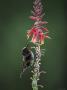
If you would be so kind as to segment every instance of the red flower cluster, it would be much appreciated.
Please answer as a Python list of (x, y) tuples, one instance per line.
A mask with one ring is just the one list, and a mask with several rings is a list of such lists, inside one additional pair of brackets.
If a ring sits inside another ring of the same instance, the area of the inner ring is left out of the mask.
[[(34, 43), (38, 43), (37, 42), (41, 44), (44, 44), (44, 40), (47, 38), (51, 38), (48, 36), (48, 29), (43, 27), (42, 25), (47, 24), (47, 22), (46, 21), (42, 21), (43, 17), (45, 14), (46, 13), (42, 13), (43, 7), (41, 1), (42, 0), (35, 0), (33, 3), (33, 11), (30, 12), (33, 14), (33, 15), (29, 17), (31, 20), (35, 21), (34, 25), (32, 27), (27, 33), (28, 38), (31, 37), (32, 37), (32, 40), (30, 40)], [(45, 33), (43, 33), (44, 30)]]
[[(47, 22), (41, 21), (41, 19), (40, 18), (31, 16), (30, 18), (33, 20), (36, 20), (32, 28), (33, 29), (30, 29), (27, 33), (28, 38), (31, 37), (32, 37), (32, 40), (30, 40), (34, 43), (39, 42), (40, 44), (44, 44), (44, 40), (47, 38), (49, 38), (48, 33), (48, 29), (43, 27), (42, 25), (45, 24), (47, 24)], [(42, 32), (45, 31), (45, 34)]]

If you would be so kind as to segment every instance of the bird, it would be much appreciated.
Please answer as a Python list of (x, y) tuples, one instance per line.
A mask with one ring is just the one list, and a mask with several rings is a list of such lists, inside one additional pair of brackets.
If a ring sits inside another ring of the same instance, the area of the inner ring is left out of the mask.
[(27, 43), (26, 47), (25, 47), (21, 50), (22, 60), (23, 61), (21, 65), (21, 69), (20, 78), (21, 78), (23, 73), (31, 66), (33, 66), (34, 60), (34, 54), (32, 50), (31, 49), (30, 45), (28, 44)]

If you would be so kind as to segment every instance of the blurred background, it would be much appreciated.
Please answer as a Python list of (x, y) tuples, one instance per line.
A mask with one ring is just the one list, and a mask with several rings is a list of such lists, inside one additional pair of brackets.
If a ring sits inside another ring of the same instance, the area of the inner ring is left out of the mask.
[[(31, 73), (31, 69), (26, 72), (23, 74), (22, 79), (19, 78), (21, 70), (21, 66), (20, 68), (21, 62), (21, 50), (26, 44), (26, 31), (31, 28), (31, 27), (34, 22), (32, 21), (28, 18), (31, 14), (30, 11), (32, 10), (33, 2), (35, 0), (0, 0), (0, 90), (32, 90), (31, 86), (31, 82), (30, 78), (32, 75)], [(67, 41), (66, 33), (67, 35), (66, 24), (66, 15), (67, 17), (66, 8), (66, 2), (63, 0), (42, 0), (43, 5), (45, 14), (44, 20), (45, 20), (49, 22), (47, 26), (49, 30), (50, 34), (50, 36), (53, 38), (50, 40), (46, 40), (46, 42), (45, 46), (42, 47), (46, 49), (45, 55), (46, 56), (42, 57), (42, 61), (41, 70), (45, 70), (47, 73), (48, 74), (43, 74), (41, 75), (39, 83), (45, 86), (43, 89), (39, 88), (39, 90), (67, 90), (66, 88), (67, 78), (67, 69), (66, 71), (67, 65), (67, 45)]]

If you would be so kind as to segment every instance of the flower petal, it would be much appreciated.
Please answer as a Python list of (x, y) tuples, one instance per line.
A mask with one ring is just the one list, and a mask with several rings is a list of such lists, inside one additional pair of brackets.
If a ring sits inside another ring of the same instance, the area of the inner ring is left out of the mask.
[(43, 27), (42, 26), (42, 30), (48, 31), (48, 29)]
[(43, 44), (44, 44), (44, 38), (45, 38), (43, 33), (40, 33), (39, 38), (40, 36), (40, 43)]
[(37, 42), (37, 38), (33, 35), (32, 40), (33, 43), (36, 43)]

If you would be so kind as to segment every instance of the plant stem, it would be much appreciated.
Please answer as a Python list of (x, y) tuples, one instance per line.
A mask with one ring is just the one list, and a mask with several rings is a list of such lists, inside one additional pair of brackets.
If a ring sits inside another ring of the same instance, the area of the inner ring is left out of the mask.
[(34, 64), (33, 74), (32, 81), (32, 86), (33, 90), (38, 90), (38, 82), (40, 74), (40, 65), (41, 55), (40, 44), (37, 43), (35, 49), (36, 56)]

